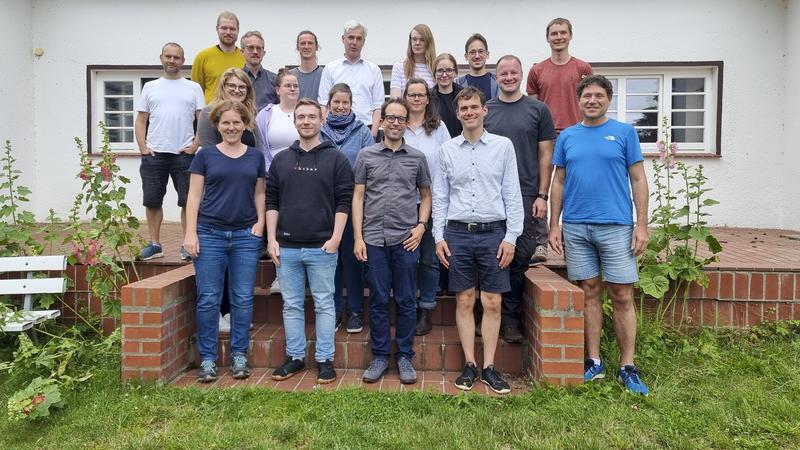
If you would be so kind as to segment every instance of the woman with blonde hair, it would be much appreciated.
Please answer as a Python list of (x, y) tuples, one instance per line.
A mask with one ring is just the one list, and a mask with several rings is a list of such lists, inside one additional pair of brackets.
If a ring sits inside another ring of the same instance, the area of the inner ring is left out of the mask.
[(420, 78), (424, 79), (429, 87), (433, 87), (435, 83), (433, 75), (434, 66), (433, 65), (436, 54), (435, 44), (432, 32), (428, 26), (424, 24), (417, 24), (412, 29), (409, 34), (406, 58), (402, 61), (397, 62), (393, 65), (391, 82), (390, 87), (390, 96), (393, 98), (400, 98), (406, 87), (407, 81), (413, 78)]

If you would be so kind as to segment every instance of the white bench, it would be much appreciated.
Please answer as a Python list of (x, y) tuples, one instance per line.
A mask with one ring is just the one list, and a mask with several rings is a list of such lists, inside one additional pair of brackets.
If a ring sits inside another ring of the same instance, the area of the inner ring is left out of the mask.
[(15, 272), (23, 273), (26, 278), (16, 279), (0, 279), (0, 295), (24, 295), (23, 310), (15, 312), (6, 312), (3, 317), (2, 326), (2, 332), (21, 332), (31, 329), (34, 325), (60, 316), (61, 310), (35, 310), (33, 304), (34, 296), (38, 294), (63, 294), (66, 290), (66, 281), (65, 277), (57, 278), (34, 278), (34, 274), (38, 272), (55, 271), (64, 271), (66, 267), (66, 256), (5, 257), (0, 257), (0, 273)]

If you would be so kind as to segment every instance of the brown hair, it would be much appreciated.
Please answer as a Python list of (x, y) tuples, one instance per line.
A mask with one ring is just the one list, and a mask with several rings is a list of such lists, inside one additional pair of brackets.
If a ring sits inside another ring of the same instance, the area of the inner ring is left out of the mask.
[(449, 60), (453, 64), (455, 72), (454, 71), (453, 80), (458, 77), (458, 64), (454, 56), (449, 53), (440, 53), (435, 59), (433, 65), (433, 69), (432, 73), (435, 79), (435, 70), (439, 63), (444, 60)]
[(275, 86), (276, 88), (280, 87), (283, 81), (283, 80), (286, 76), (290, 76), (295, 77), (299, 84), (299, 78), (295, 74), (290, 72), (290, 70), (284, 67), (284, 68), (279, 69), (275, 80)]
[(320, 104), (315, 100), (305, 97), (306, 98), (301, 98), (297, 103), (294, 109), (295, 114), (298, 108), (302, 106), (315, 106), (319, 113), (321, 118), (322, 118), (322, 110)]
[(549, 35), (549, 28), (553, 25), (557, 24), (566, 25), (568, 28), (570, 35), (572, 35), (572, 26), (569, 20), (568, 19), (559, 17), (554, 19), (549, 22), (546, 28), (546, 37), (550, 36)]
[(338, 83), (333, 85), (328, 95), (328, 100), (327, 105), (329, 108), (333, 97), (336, 93), (346, 93), (349, 97), (351, 103), (352, 105), (352, 100), (353, 96), (352, 91), (348, 84), (344, 83)]
[(220, 21), (224, 19), (233, 20), (236, 22), (237, 29), (238, 29), (240, 25), (238, 17), (233, 12), (227, 11), (223, 11), (218, 15), (217, 20), (216, 26), (218, 27), (220, 23)]
[(298, 33), (298, 34), (296, 38), (296, 46), (300, 45), (299, 44), (299, 39), (302, 35), (307, 34), (313, 36), (317, 50), (321, 50), (321, 47), (319, 46), (318, 39), (315, 33), (309, 30), (303, 30)]
[(468, 100), (475, 96), (479, 98), (481, 106), (485, 106), (486, 104), (485, 96), (481, 90), (472, 86), (466, 86), (457, 94), (454, 100), (454, 104), (458, 107), (460, 100)]
[[(436, 55), (435, 44), (434, 38), (431, 29), (425, 24), (417, 24), (412, 29), (412, 31), (417, 31), (426, 42), (426, 49), (425, 54), (426, 64), (433, 76), (433, 61)], [(415, 61), (411, 41), (411, 32), (409, 32), (406, 58), (404, 62), (404, 72), (407, 80), (415, 76)]]
[(403, 95), (404, 99), (408, 94), (409, 86), (420, 84), (424, 87), (428, 98), (428, 104), (426, 105), (422, 125), (424, 128), (426, 135), (430, 136), (440, 125), (441, 119), (436, 109), (435, 102), (435, 98), (432, 90), (428, 88), (426, 81), (420, 78), (411, 78), (407, 84)]
[(385, 113), (388, 106), (392, 104), (398, 104), (404, 107), (408, 116), (409, 107), (405, 99), (401, 98), (391, 98), (386, 100), (381, 107), (381, 118), (385, 120)]
[(488, 50), (488, 45), (487, 41), (485, 37), (479, 33), (473, 33), (467, 40), (465, 44), (465, 53), (467, 53), (469, 48), (470, 44), (476, 40), (482, 42), (484, 47), (487, 52)]
[(210, 108), (208, 112), (209, 118), (214, 127), (217, 128), (219, 124), (222, 114), (228, 111), (232, 111), (237, 112), (240, 116), (242, 121), (247, 129), (249, 129), (253, 122), (253, 116), (243, 103), (233, 100), (223, 100), (214, 103)]

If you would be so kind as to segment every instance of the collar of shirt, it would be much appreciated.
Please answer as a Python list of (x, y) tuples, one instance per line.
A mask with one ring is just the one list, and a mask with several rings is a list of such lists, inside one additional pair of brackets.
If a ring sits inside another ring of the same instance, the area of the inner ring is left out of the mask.
[[(403, 151), (408, 154), (408, 148), (404, 138), (403, 141), (400, 147), (397, 151)], [(386, 146), (383, 141), (380, 143), (382, 147), (381, 152), (386, 151), (388, 151), (393, 153), (396, 152), (392, 149)]]
[(247, 65), (245, 65), (242, 70), (249, 75), (254, 78), (258, 78), (265, 70), (261, 65), (256, 73), (252, 73)]
[[(471, 144), (464, 136), (463, 131), (462, 134), (458, 135), (455, 139), (456, 139), (456, 143), (460, 146), (464, 145), (464, 143)], [(478, 140), (484, 144), (488, 144), (489, 142), (489, 138), (488, 133), (484, 127), (483, 133)]]
[(359, 59), (354, 62), (351, 62), (347, 57), (343, 57), (342, 60), (342, 64), (355, 65), (360, 64), (365, 62), (366, 61), (362, 58), (364, 57), (359, 57)]

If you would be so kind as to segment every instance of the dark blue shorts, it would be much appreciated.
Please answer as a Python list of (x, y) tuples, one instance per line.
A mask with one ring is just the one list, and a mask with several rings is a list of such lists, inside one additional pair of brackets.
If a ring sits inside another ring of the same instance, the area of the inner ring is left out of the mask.
[(497, 254), (500, 244), (505, 236), (506, 231), (504, 225), (498, 223), (491, 231), (477, 232), (471, 232), (464, 229), (455, 229), (449, 226), (445, 229), (444, 237), (452, 254), (448, 259), (450, 265), (449, 272), (449, 289), (456, 292), (460, 292), (476, 286), (476, 280), (479, 280), (480, 290), (492, 293), (502, 293), (510, 290), (510, 281), (508, 268), (500, 269)]
[(161, 208), (166, 191), (168, 179), (171, 178), (177, 194), (179, 207), (185, 207), (188, 194), (190, 174), (188, 170), (195, 155), (183, 153), (177, 154), (156, 152), (154, 156), (146, 155), (141, 155), (140, 174), (142, 179), (143, 199), (143, 206), (150, 208)]

